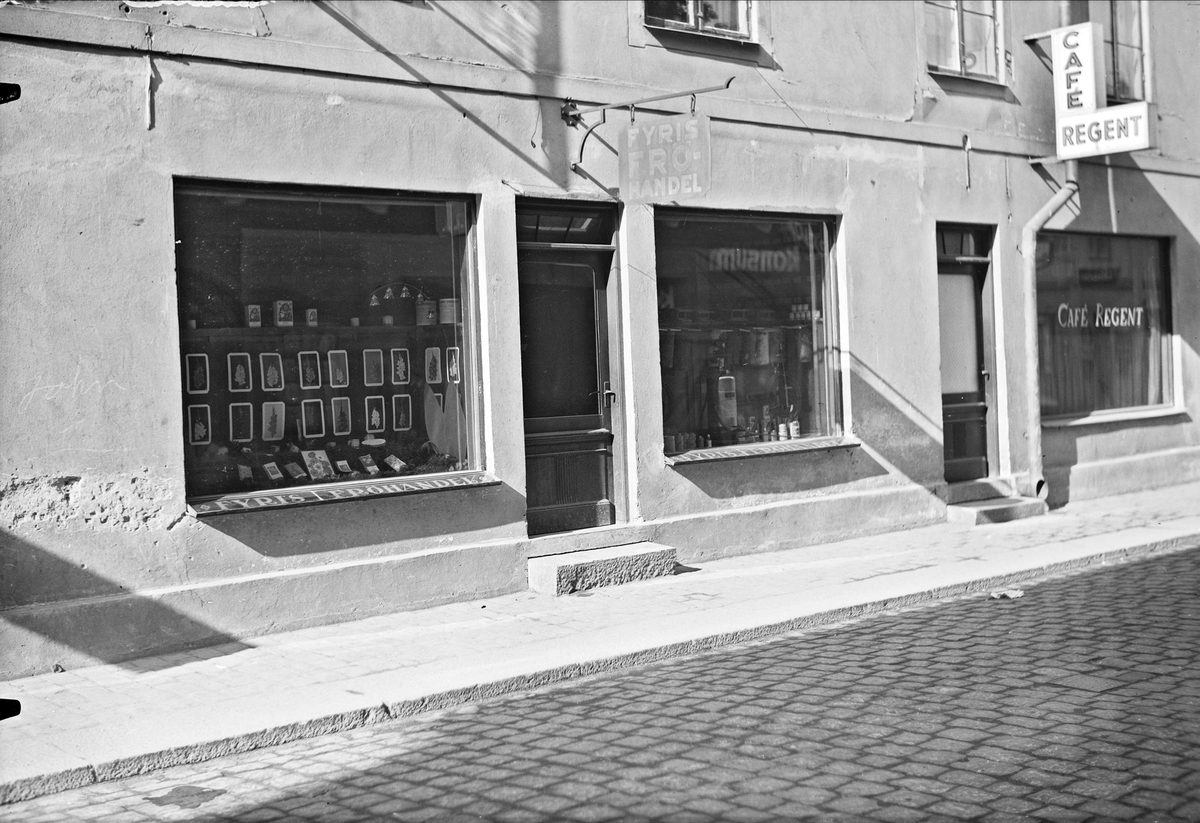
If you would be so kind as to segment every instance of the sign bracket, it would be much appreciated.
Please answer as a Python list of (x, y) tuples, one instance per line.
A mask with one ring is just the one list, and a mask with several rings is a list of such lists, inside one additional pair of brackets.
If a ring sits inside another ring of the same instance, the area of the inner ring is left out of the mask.
[(736, 77), (731, 76), (726, 82), (720, 85), (677, 92), (618, 103), (579, 109), (572, 99), (566, 98), (560, 111), (561, 117), (569, 126), (574, 127), (583, 124), (583, 116), (597, 112), (601, 112), (601, 119), (587, 129), (580, 144), (578, 161), (571, 163), (571, 170), (578, 172), (583, 159), (584, 150), (587, 140), (595, 129), (606, 123), (607, 110), (627, 108), (630, 112), (631, 122), (635, 116), (636, 107), (650, 103), (691, 96), (691, 112), (695, 113), (696, 95), (728, 89)]

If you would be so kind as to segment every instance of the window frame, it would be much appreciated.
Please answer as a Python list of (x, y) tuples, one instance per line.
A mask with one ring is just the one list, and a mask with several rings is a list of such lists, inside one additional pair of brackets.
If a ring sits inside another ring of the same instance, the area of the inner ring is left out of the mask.
[(653, 17), (646, 11), (646, 1), (642, 0), (642, 17), (645, 27), (657, 30), (677, 32), (745, 43), (758, 43), (757, 24), (757, 11), (754, 0), (735, 0), (739, 5), (739, 16), (747, 29), (743, 32), (720, 28), (704, 28), (699, 11), (700, 4), (704, 0), (686, 0), (689, 12), (689, 18), (694, 22), (686, 24), (660, 17)]
[[(1164, 292), (1162, 297), (1161, 320), (1167, 327), (1160, 332), (1159, 353), (1160, 389), (1163, 402), (1134, 406), (1126, 406), (1082, 412), (1066, 412), (1054, 414), (1040, 412), (1043, 426), (1047, 428), (1060, 428), (1175, 416), (1186, 413), (1181, 370), (1181, 343), (1175, 311), (1174, 256), (1174, 237), (1161, 235), (1124, 233), (1118, 234), (1069, 230), (1045, 230), (1039, 233), (1039, 240), (1045, 236), (1140, 240), (1156, 241), (1160, 247), (1160, 264), (1163, 269), (1159, 274)], [(1041, 379), (1042, 358), (1046, 356), (1039, 341), (1039, 383)]]
[[(963, 0), (923, 0), (921, 7), (923, 24), (925, 28), (925, 68), (928, 73), (984, 83), (1006, 85), (1010, 77), (1009, 55), (1005, 45), (1005, 33), (1003, 7), (1003, 0), (993, 0), (991, 16), (995, 74), (975, 73), (965, 69), (964, 45), (965, 41), (963, 25), (964, 15)], [(933, 64), (929, 59), (929, 41), (930, 35), (925, 10), (930, 4), (943, 9), (951, 7), (954, 15), (957, 50), (957, 67), (946, 67)], [(986, 16), (975, 12), (968, 11), (964, 13), (981, 17)]]
[[(1146, 21), (1148, 10), (1148, 4), (1139, 0), (1134, 0), (1132, 7), (1136, 14), (1137, 31), (1135, 44), (1121, 42), (1118, 38), (1117, 26), (1118, 16), (1115, 0), (1097, 0), (1102, 4), (1105, 11), (1103, 20), (1099, 21), (1102, 25), (1104, 54), (1107, 67), (1105, 89), (1106, 98), (1109, 104), (1149, 101), (1148, 44), (1146, 33)], [(1136, 48), (1141, 71), (1140, 86), (1135, 96), (1119, 96), (1118, 91), (1118, 79), (1121, 75), (1119, 57), (1121, 45), (1127, 48)]]
[[(861, 442), (851, 432), (848, 387), (845, 377), (847, 363), (844, 349), (845, 325), (841, 302), (845, 284), (841, 275), (839, 234), (841, 215), (798, 211), (760, 211), (670, 206), (654, 208), (654, 223), (665, 213), (712, 218), (729, 217), (739, 220), (797, 221), (821, 224), (826, 244), (823, 262), (824, 280), (822, 284), (823, 351), (825, 392), (824, 402), (828, 403), (829, 433), (803, 435), (785, 440), (766, 440), (696, 448), (671, 454), (664, 453), (664, 461), (668, 466), (749, 458), (785, 453), (818, 452), (861, 446)], [(661, 332), (664, 328), (661, 317), (655, 327)], [(662, 366), (660, 361), (658, 378), (662, 380)], [(656, 227), (654, 234), (657, 250), (658, 232)]]
[[(186, 463), (181, 464), (184, 475), (188, 513), (195, 517), (297, 507), (336, 502), (496, 485), (502, 482), (488, 471), (484, 434), (484, 397), (482, 392), (479, 312), (476, 297), (480, 280), (477, 249), (478, 197), (468, 194), (233, 180), (178, 176), (171, 179), (172, 239), (177, 243), (181, 239), (178, 203), (180, 196), (224, 194), (272, 200), (314, 202), (331, 200), (347, 204), (460, 205), (465, 209), (464, 270), (452, 276), (458, 279), (461, 304), (460, 339), (457, 356), (464, 373), (461, 385), (468, 456), (467, 466), (418, 474), (340, 479), (250, 490), (195, 494), (190, 487)], [(188, 362), (188, 340), (199, 332), (184, 318), (182, 278), (186, 275), (175, 258), (176, 294), (179, 299), (177, 351), (181, 362)], [(185, 381), (179, 391), (184, 409), (180, 427), (184, 449), (188, 448), (188, 401), (198, 402)], [(297, 307), (296, 331), (305, 325), (302, 307)], [(262, 330), (268, 330), (269, 306), (263, 306)], [(457, 219), (448, 211), (445, 220), (457, 224)], [(325, 434), (331, 439), (329, 423), (326, 419)], [(219, 411), (212, 415), (214, 422), (222, 416)], [(386, 372), (388, 352), (383, 355)], [(344, 331), (357, 330), (353, 324)], [(380, 393), (391, 391), (384, 385)]]

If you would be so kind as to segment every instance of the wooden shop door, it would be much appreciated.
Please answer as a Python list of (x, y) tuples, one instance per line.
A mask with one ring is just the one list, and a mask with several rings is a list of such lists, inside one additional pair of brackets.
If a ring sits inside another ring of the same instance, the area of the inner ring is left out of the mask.
[(609, 210), (569, 208), (561, 205), (518, 205), (518, 275), (527, 480), (527, 524), (530, 535), (602, 526), (615, 522), (612, 411), (616, 396), (609, 373), (608, 284), (614, 249), (611, 243), (615, 215)]

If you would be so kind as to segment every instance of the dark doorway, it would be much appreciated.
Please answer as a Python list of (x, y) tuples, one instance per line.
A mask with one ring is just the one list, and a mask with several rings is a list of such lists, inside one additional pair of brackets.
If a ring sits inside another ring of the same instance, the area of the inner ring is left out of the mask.
[(517, 204), (518, 272), (527, 476), (527, 524), (530, 535), (607, 525), (614, 522), (612, 405), (616, 397), (609, 377), (607, 291), (614, 250), (612, 243), (616, 215), (613, 209), (530, 202)]
[(985, 478), (989, 473), (989, 439), (988, 416), (991, 394), (990, 375), (987, 365), (990, 359), (990, 336), (985, 328), (984, 295), (990, 260), (991, 231), (987, 228), (940, 226), (937, 231), (938, 255), (938, 273), (945, 478), (949, 483)]

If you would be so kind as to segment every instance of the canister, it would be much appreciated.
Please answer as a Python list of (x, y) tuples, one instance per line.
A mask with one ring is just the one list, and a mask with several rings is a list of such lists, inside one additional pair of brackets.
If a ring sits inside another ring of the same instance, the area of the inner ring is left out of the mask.
[(416, 302), (416, 326), (423, 326), (436, 325), (438, 322), (438, 304), (436, 300), (428, 299), (419, 296)]
[(438, 322), (441, 324), (456, 324), (461, 322), (461, 300), (458, 298), (443, 298), (438, 301)]

